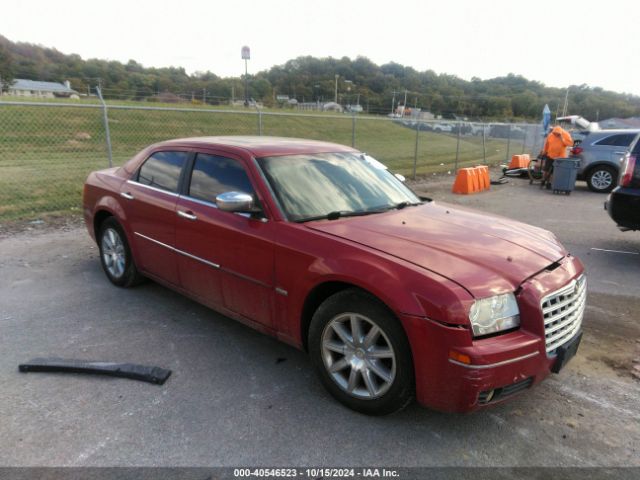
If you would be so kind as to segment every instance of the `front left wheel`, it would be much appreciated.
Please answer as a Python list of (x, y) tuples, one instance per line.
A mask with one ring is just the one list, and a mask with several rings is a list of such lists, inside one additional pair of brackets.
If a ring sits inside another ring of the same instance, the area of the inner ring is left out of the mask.
[(98, 243), (100, 254), (100, 258), (103, 269), (109, 280), (115, 285), (121, 287), (131, 287), (141, 282), (143, 278), (136, 268), (126, 236), (122, 227), (114, 217), (108, 217), (100, 226), (98, 237)]
[(356, 289), (349, 289), (335, 294), (322, 303), (312, 318), (308, 337), (311, 359), (322, 382), (329, 392), (342, 403), (352, 409), (369, 415), (385, 415), (401, 410), (412, 401), (414, 390), (414, 373), (410, 347), (403, 328), (395, 316), (381, 303), (371, 295)]

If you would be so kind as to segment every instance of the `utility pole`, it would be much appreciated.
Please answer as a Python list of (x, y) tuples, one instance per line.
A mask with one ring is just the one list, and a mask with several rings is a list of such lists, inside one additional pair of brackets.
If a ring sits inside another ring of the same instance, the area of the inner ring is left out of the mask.
[(338, 81), (339, 75), (337, 74), (335, 74), (335, 83), (334, 98), (334, 102), (337, 103), (338, 103)]
[[(404, 101), (403, 106), (406, 111), (407, 97), (407, 91), (405, 88), (404, 97)], [(404, 109), (403, 111), (403, 116), (404, 114)]]
[(241, 50), (241, 55), (244, 60), (245, 64), (245, 89), (244, 87), (245, 93), (245, 99), (244, 103), (245, 107), (249, 107), (249, 103), (248, 80), (248, 69), (247, 62), (250, 58), (250, 50), (248, 46), (243, 46)]
[(202, 91), (202, 102), (203, 104), (206, 103), (206, 88), (203, 88)]
[(395, 101), (396, 93), (399, 93), (394, 90), (392, 91), (393, 95), (392, 102), (391, 113), (393, 116), (394, 112), (395, 106)]
[(569, 87), (568, 89), (567, 87), (565, 98), (562, 114), (562, 116), (567, 116), (568, 102)]

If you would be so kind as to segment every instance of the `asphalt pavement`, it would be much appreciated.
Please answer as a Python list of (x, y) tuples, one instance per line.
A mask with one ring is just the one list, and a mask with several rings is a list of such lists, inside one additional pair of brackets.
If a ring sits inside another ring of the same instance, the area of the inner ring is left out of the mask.
[[(218, 314), (152, 282), (127, 291), (112, 286), (101, 271), (96, 248), (80, 224), (57, 228), (42, 224), (0, 238), (0, 466), (237, 466), (241, 465), (300, 466), (640, 466), (640, 383), (631, 373), (640, 351), (640, 232), (619, 233), (603, 209), (604, 196), (588, 192), (582, 184), (571, 196), (555, 196), (517, 180), (473, 196), (454, 196), (448, 192), (452, 180), (438, 180), (415, 186), (433, 198), (515, 218), (552, 230), (567, 247), (584, 261), (589, 275), (589, 296), (584, 325), (584, 339), (577, 357), (560, 373), (509, 402), (469, 415), (442, 414), (413, 405), (399, 414), (377, 419), (357, 414), (335, 402), (317, 380), (306, 355)], [(18, 363), (43, 356), (134, 362), (168, 368), (174, 372), (163, 387), (124, 379), (72, 374), (18, 373)]]

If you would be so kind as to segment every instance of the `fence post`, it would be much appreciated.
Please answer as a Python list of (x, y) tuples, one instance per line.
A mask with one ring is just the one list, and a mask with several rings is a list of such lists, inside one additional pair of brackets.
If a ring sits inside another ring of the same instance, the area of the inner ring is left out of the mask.
[(355, 112), (352, 112), (352, 138), (351, 145), (354, 149), (355, 148), (356, 130), (356, 119)]
[(107, 110), (107, 106), (103, 98), (100, 87), (96, 87), (96, 90), (98, 97), (102, 104), (103, 116), (103, 121), (105, 133), (106, 143), (109, 164), (109, 168), (113, 166), (112, 153), (112, 148), (111, 144), (109, 124)]
[(261, 136), (263, 135), (262, 114), (262, 112), (256, 107), (257, 112), (258, 116), (258, 135)]
[(415, 147), (414, 153), (413, 172), (413, 180), (416, 180), (417, 176), (417, 159), (418, 155), (419, 135), (419, 123), (420, 122), (416, 121), (416, 126)]
[(526, 148), (526, 144), (528, 136), (529, 125), (526, 125), (524, 129), (525, 130), (523, 142), (522, 147), (522, 152), (520, 153), (524, 154)]
[(510, 159), (509, 154), (511, 139), (511, 134), (512, 128), (511, 124), (509, 124), (508, 131), (507, 145), (506, 152), (506, 157), (505, 161), (508, 165)]
[(486, 154), (486, 124), (483, 123), (482, 132), (483, 155), (484, 163), (485, 164), (487, 163)]
[(458, 123), (457, 141), (456, 148), (456, 154), (454, 170), (454, 174), (457, 174), (458, 165), (459, 159), (459, 155), (460, 141), (461, 135), (462, 123), (460, 120)]

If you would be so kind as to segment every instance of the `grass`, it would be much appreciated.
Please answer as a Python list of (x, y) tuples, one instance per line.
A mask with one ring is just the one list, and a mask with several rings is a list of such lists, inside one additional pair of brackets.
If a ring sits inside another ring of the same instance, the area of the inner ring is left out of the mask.
[[(0, 221), (36, 218), (45, 213), (71, 213), (79, 211), (83, 182), (90, 171), (108, 167), (101, 108), (85, 108), (67, 103), (64, 107), (0, 105)], [(114, 165), (120, 165), (142, 148), (154, 142), (178, 137), (218, 135), (256, 135), (259, 119), (255, 111), (223, 112), (217, 109), (196, 108), (188, 112), (110, 108), (109, 119)], [(416, 144), (416, 132), (393, 121), (360, 117), (356, 121), (355, 147), (386, 163), (392, 171), (412, 176)], [(345, 115), (277, 115), (265, 111), (262, 116), (262, 131), (264, 135), (285, 136), (315, 139), (350, 145), (352, 141), (352, 117)], [(453, 135), (419, 132), (416, 171), (419, 176), (434, 172), (452, 170), (456, 159), (457, 137)], [(459, 145), (459, 166), (481, 163), (495, 164), (505, 162), (507, 142), (503, 139), (486, 139), (486, 163), (483, 154), (482, 138), (462, 136)], [(522, 142), (511, 142), (510, 153), (521, 153)]]

